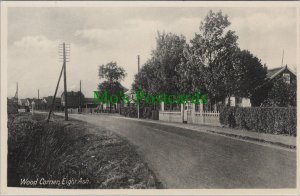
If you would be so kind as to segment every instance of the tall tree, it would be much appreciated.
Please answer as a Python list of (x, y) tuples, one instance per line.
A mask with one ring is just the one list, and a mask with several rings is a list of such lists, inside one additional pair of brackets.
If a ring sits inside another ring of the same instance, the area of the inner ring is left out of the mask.
[(237, 40), (239, 36), (236, 36), (234, 31), (228, 30), (230, 23), (227, 15), (223, 15), (221, 11), (215, 13), (210, 10), (203, 22), (201, 22), (199, 30), (200, 30), (191, 41), (191, 47), (187, 51), (187, 58), (189, 61), (189, 70), (198, 74), (193, 76), (192, 80), (197, 77), (201, 77), (203, 81), (203, 84), (208, 92), (210, 99), (217, 100), (221, 100), (234, 94), (234, 66), (237, 62), (235, 56), (238, 49)]
[(261, 96), (258, 94), (254, 92), (267, 81), (266, 80), (267, 69), (265, 65), (262, 65), (261, 61), (247, 50), (241, 50), (243, 51), (238, 51), (236, 57), (237, 63), (235, 66), (235, 72), (234, 70), (235, 78), (235, 90), (234, 95), (240, 97), (247, 97), (252, 99), (253, 100), (257, 100), (258, 98), (254, 96)]
[(123, 91), (124, 89), (120, 82), (125, 78), (127, 74), (123, 68), (118, 66), (116, 62), (110, 62), (105, 65), (103, 65), (99, 66), (99, 71), (98, 73), (99, 79), (104, 79), (104, 81), (98, 84), (98, 88), (100, 96), (101, 95), (106, 91), (111, 95), (119, 95), (119, 92)]
[(181, 64), (184, 59), (183, 51), (187, 44), (184, 36), (179, 36), (175, 34), (169, 33), (158, 33), (156, 40), (156, 48), (152, 52), (151, 59), (147, 61), (139, 73), (135, 77), (135, 81), (133, 84), (133, 88), (146, 88), (142, 90), (148, 91), (152, 93), (179, 93), (180, 77), (178, 70)]

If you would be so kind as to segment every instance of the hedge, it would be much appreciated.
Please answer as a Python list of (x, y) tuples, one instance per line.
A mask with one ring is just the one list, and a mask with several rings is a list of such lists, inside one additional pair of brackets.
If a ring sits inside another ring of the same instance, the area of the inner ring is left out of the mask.
[(228, 125), (229, 127), (236, 128), (240, 128), (262, 133), (281, 134), (287, 134), (296, 136), (297, 113), (296, 108), (292, 107), (249, 107), (245, 108), (239, 107), (230, 107), (226, 106), (221, 108), (220, 113), (220, 123), (224, 125)]

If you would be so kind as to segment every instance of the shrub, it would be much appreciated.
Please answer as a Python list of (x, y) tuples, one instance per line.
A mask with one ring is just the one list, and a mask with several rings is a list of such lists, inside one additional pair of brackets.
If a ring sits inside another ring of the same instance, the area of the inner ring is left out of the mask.
[(18, 107), (17, 103), (10, 99), (7, 99), (7, 109), (8, 115), (13, 114), (17, 114), (18, 112)]
[(288, 107), (251, 107), (247, 108), (235, 107), (230, 107), (226, 106), (221, 108), (220, 113), (220, 123), (227, 126), (232, 127), (240, 128), (254, 131), (258, 132), (276, 134), (287, 134), (296, 136), (296, 108)]

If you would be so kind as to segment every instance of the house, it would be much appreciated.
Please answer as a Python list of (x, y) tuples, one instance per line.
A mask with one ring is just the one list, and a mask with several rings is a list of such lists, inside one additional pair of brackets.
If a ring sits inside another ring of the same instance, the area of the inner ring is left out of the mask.
[[(287, 66), (287, 65), (279, 67), (270, 69), (267, 70), (266, 81), (267, 82), (272, 82), (281, 78), (283, 78), (285, 82), (289, 84), (292, 82), (296, 82), (296, 73), (292, 70)], [(232, 106), (247, 107), (251, 107), (251, 103), (249, 98), (243, 98), (235, 97), (231, 97), (230, 100), (230, 105)], [(225, 99), (225, 104), (228, 104), (228, 98)]]
[(28, 100), (30, 103), (31, 108), (33, 103), (35, 104), (34, 108), (35, 106), (35, 109), (40, 109), (40, 106), (42, 99), (32, 98), (33, 99), (28, 99)]
[(24, 106), (29, 105), (29, 102), (28, 104), (27, 99), (18, 99), (18, 105), (20, 108), (24, 108)]
[(270, 69), (267, 72), (267, 77), (269, 80), (270, 81), (276, 80), (280, 78), (283, 78), (285, 82), (289, 84), (293, 81), (295, 82), (297, 77), (295, 72), (292, 70), (286, 65), (286, 66)]
[[(80, 105), (82, 109), (85, 105), (85, 98), (82, 92), (78, 91), (79, 92), (70, 91), (72, 92), (67, 92), (67, 108), (73, 108), (71, 109), (79, 108)], [(61, 95), (61, 105), (64, 109), (65, 105), (65, 95), (64, 91)]]
[[(40, 109), (46, 110), (50, 110), (51, 107), (53, 102), (53, 96), (47, 96), (49, 97), (45, 97), (42, 99), (41, 100), (39, 105)], [(55, 105), (54, 110), (58, 111), (62, 110), (61, 103), (61, 98), (57, 98), (56, 96), (55, 101)]]
[(85, 98), (84, 101), (84, 107), (82, 108), (82, 112), (85, 113), (93, 113), (97, 107), (98, 105), (95, 99), (93, 98)]
[(98, 104), (96, 102), (94, 98), (85, 98), (84, 103), (84, 107), (87, 108), (96, 108)]
[(230, 100), (227, 98), (225, 98), (225, 104), (228, 105), (228, 101), (230, 101), (230, 106), (246, 107), (251, 107), (251, 105), (250, 98), (240, 97), (234, 97), (233, 95), (230, 99)]

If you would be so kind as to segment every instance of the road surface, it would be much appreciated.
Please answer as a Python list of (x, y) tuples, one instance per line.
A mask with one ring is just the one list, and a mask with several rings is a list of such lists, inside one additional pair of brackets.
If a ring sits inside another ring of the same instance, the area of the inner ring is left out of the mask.
[(148, 165), (154, 172), (165, 188), (174, 188), (178, 189), (189, 188), (290, 188), (295, 188), (296, 184), (296, 152), (289, 150), (260, 145), (213, 134), (198, 132), (175, 127), (114, 117), (106, 115), (87, 115), (71, 114), (70, 117), (82, 120), (101, 128), (110, 130), (124, 137), (137, 147), (137, 152), (144, 158)]

